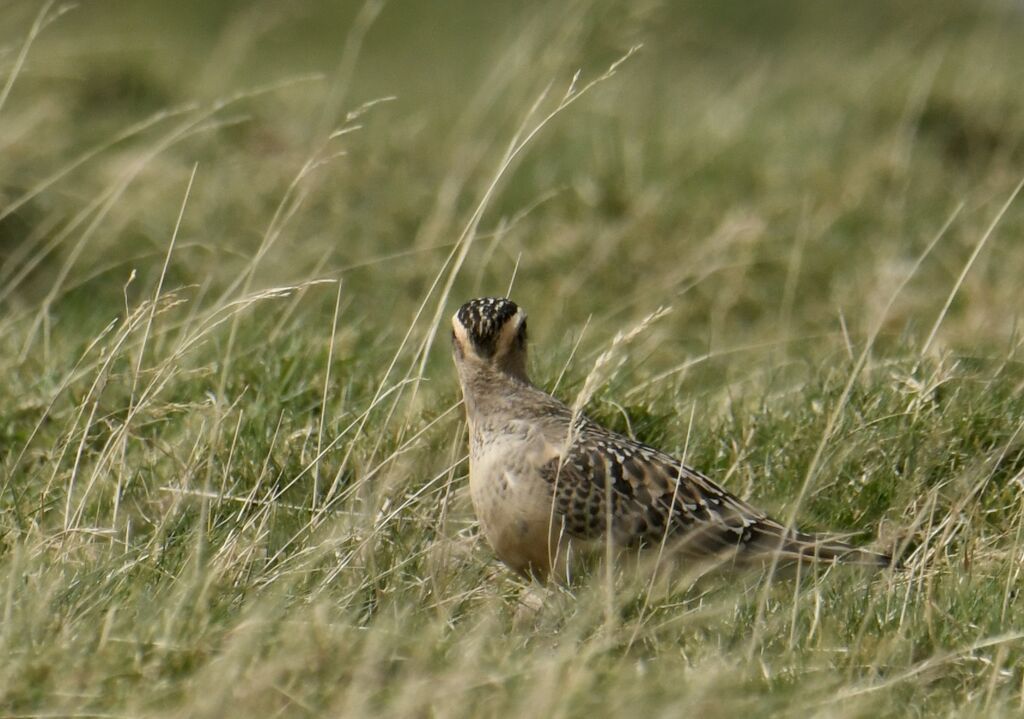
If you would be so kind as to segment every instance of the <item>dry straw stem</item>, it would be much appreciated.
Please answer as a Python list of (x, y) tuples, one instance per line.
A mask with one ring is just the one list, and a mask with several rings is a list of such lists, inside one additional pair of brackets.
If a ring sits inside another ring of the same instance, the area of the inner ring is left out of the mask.
[(1024, 178), (1018, 184), (992, 221), (985, 232), (975, 245), (974, 249), (962, 268), (957, 280), (951, 290), (942, 309), (939, 313), (921, 350), (921, 356), (927, 354), (954, 299), (970, 270), (983, 249), (1024, 185)]
[(32, 45), (46, 26), (53, 22), (66, 12), (74, 8), (74, 4), (66, 4), (59, 6), (51, 15), (51, 10), (55, 4), (54, 0), (47, 0), (40, 9), (21, 47), (5, 83), (0, 92), (0, 113), (1, 113), (15, 83), (23, 68), (30, 49)]
[[(808, 466), (804, 481), (794, 502), (786, 522), (787, 529), (794, 527), (797, 515), (815, 480), (818, 467), (825, 450), (835, 431), (855, 383), (867, 361), (869, 355), (889, 313), (899, 295), (916, 274), (924, 261), (953, 224), (963, 208), (961, 203), (949, 217), (892, 293), (869, 335), (862, 350), (834, 407), (828, 418), (822, 437)], [(777, 554), (773, 559), (763, 587), (752, 634), (747, 651), (748, 658), (752, 658), (759, 645), (763, 630), (763, 619), (766, 611), (769, 594), (778, 564)]]
[[(645, 331), (650, 325), (670, 312), (670, 308), (661, 307), (644, 318), (629, 331), (617, 333), (609, 347), (600, 354), (594, 363), (572, 405), (572, 416), (561, 453), (563, 457), (568, 455), (569, 449), (575, 442), (583, 410), (599, 387), (610, 379), (611, 375), (606, 373), (607, 367), (615, 357), (619, 350)], [(606, 502), (605, 533), (604, 585), (605, 589), (605, 622), (609, 631), (615, 620), (615, 600), (613, 526), (613, 510), (611, 502)], [(611, 477), (609, 472), (605, 482), (604, 492), (609, 498), (612, 494)], [(549, 532), (553, 530), (556, 522), (553, 502), (549, 518)], [(556, 472), (553, 491), (557, 492), (560, 472)], [(551, 557), (551, 566), (556, 566), (556, 557)]]
[[(218, 119), (217, 116), (240, 101), (254, 98), (309, 80), (311, 76), (302, 76), (261, 86), (248, 91), (236, 92), (202, 110), (190, 111), (184, 110), (171, 112), (166, 117), (183, 114), (187, 117), (138, 155), (116, 178), (110, 185), (81, 210), (38, 252), (0, 293), (1, 302), (31, 270), (57, 247), (71, 237), (85, 223), (84, 228), (65, 259), (40, 307), (28, 332), (18, 362), (24, 362), (34, 344), (39, 329), (47, 320), (51, 307), (60, 295), (66, 291), (65, 284), (71, 271), (104, 220), (132, 183), (155, 158), (181, 142), (196, 135), (212, 132), (240, 122), (235, 118)], [(136, 134), (136, 126), (117, 136), (122, 137), (127, 133)]]
[[(456, 279), (476, 238), (479, 224), (501, 181), (516, 160), (534, 138), (558, 115), (597, 85), (613, 77), (619, 67), (641, 48), (636, 46), (610, 66), (603, 74), (578, 89), (579, 71), (575, 74), (568, 88), (556, 106), (538, 121), (531, 125), (532, 120), (546, 99), (550, 86), (539, 94), (510, 141), (480, 199), (473, 210), (458, 239), (431, 282), (390, 362), (385, 370), (370, 405), (374, 407), (378, 403), (433, 294), (441, 286), (435, 309), (424, 337), (415, 354), (415, 358), (399, 385), (411, 384), (412, 392), (407, 404), (413, 408), (418, 388), (424, 377), (427, 359)], [(370, 412), (364, 412), (354, 437), (338, 469), (325, 501), (329, 504), (336, 492), (342, 476), (349, 463), (355, 440), (362, 436)], [(396, 394), (382, 423), (388, 427), (402, 399), (402, 391)]]
[[(933, 249), (944, 236), (964, 207), (960, 203), (937, 234), (917, 259), (909, 271), (890, 297), (868, 338), (866, 343), (828, 420), (822, 439), (819, 443), (806, 474), (804, 483), (791, 511), (787, 526), (793, 527), (797, 513), (813, 482), (817, 468), (825, 449), (833, 434), (855, 383), (864, 366), (887, 316), (899, 295), (916, 274)], [(1024, 184), (1024, 179), (1015, 188), (978, 242), (963, 268), (922, 349), (922, 355), (931, 344), (950, 306), (955, 295), (980, 252)], [(775, 562), (765, 582), (752, 637), (748, 649), (748, 657), (752, 657), (759, 643), (762, 630), (762, 620), (766, 609), (770, 586), (773, 580), (775, 567)], [(939, 546), (946, 546), (952, 537), (953, 527), (960, 524), (958, 510), (954, 506), (940, 527), (942, 534)], [(966, 496), (962, 497), (957, 506), (963, 506), (980, 490), (984, 483), (980, 483)], [(920, 514), (915, 521), (915, 528), (924, 518)], [(862, 625), (862, 636), (866, 625)]]

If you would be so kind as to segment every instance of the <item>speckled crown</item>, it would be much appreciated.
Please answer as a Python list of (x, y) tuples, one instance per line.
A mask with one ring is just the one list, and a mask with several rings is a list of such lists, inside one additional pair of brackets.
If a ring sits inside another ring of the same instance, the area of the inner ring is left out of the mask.
[(505, 323), (519, 311), (519, 307), (509, 299), (497, 297), (485, 297), (472, 300), (464, 304), (458, 311), (456, 316), (458, 320), (466, 330), (473, 344), (480, 350), (487, 353), (493, 353), (498, 334)]

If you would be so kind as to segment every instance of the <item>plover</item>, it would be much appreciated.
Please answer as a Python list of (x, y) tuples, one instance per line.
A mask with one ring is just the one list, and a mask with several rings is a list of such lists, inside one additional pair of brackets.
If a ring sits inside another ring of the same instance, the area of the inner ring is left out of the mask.
[(564, 580), (571, 570), (572, 556), (585, 547), (610, 542), (616, 547), (632, 550), (657, 547), (683, 559), (740, 562), (775, 557), (784, 562), (845, 562), (877, 566), (888, 566), (890, 557), (827, 537), (789, 529), (669, 454), (604, 428), (532, 384), (527, 375), (526, 313), (508, 298), (487, 297), (468, 301), (452, 317), (453, 352), (469, 425), (470, 495), (483, 532), (499, 559), (523, 575)]

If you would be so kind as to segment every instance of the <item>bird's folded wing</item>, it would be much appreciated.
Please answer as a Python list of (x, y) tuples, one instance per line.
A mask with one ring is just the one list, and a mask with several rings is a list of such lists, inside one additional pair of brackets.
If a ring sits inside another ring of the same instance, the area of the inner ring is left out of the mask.
[(688, 553), (704, 555), (755, 547), (767, 550), (774, 548), (761, 545), (774, 539), (776, 549), (785, 533), (784, 528), (765, 514), (721, 488), (704, 475), (664, 453), (586, 422), (566, 450), (544, 467), (544, 477), (551, 484), (556, 513), (562, 517), (565, 529), (571, 535), (587, 539), (602, 536), (610, 528), (617, 542), (628, 546), (649, 545), (669, 540)]

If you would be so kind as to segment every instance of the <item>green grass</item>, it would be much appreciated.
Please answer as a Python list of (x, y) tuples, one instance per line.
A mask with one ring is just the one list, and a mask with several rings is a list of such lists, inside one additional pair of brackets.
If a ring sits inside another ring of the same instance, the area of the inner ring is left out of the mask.
[[(1024, 198), (1013, 196), (1024, 174), (1023, 15), (1018, 2), (704, 3), (420, 4), (84, 3), (74, 8), (15, 1), (0, 9), (0, 716), (795, 716), (1018, 716), (1024, 703), (1024, 605), (1019, 593), (1024, 534), (1024, 365), (1021, 350)], [(466, 491), (465, 427), (447, 345), (446, 319), (464, 299), (509, 289), (530, 314), (535, 381), (569, 401), (585, 390), (594, 418), (687, 458), (739, 494), (808, 529), (850, 531), (858, 541), (898, 549), (906, 571), (871, 575), (845, 568), (810, 576), (721, 575), (663, 578), (597, 574), (568, 589), (527, 585), (502, 567), (479, 536)], [(662, 306), (672, 311), (617, 343)]]

